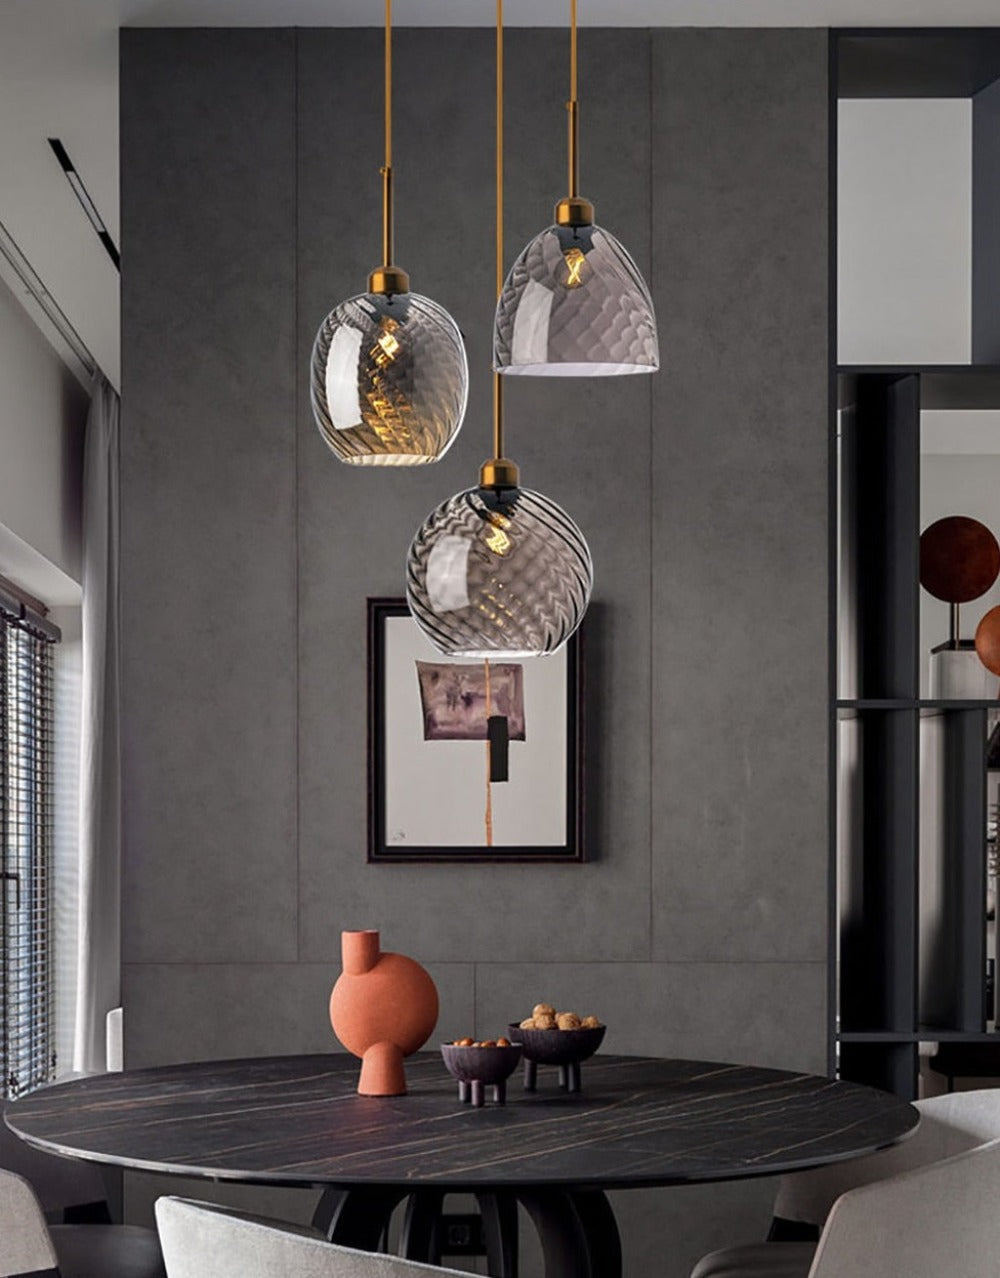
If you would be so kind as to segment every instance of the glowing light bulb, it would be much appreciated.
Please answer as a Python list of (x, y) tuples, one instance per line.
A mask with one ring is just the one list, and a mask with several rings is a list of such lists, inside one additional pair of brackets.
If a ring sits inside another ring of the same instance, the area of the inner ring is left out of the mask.
[(383, 318), (380, 325), (381, 330), (376, 344), (380, 351), (373, 349), (371, 353), (374, 360), (381, 365), (394, 359), (400, 348), (400, 343), (394, 335), (395, 330), (400, 326), (394, 319)]
[(585, 256), (580, 248), (573, 246), (564, 253), (564, 257), (568, 270), (567, 278), (565, 282), (567, 288), (576, 288), (581, 286), (584, 282), (580, 275), (585, 262)]
[(510, 527), (510, 521), (498, 512), (494, 511), (488, 514), (489, 530), (486, 535), (486, 544), (492, 552), (501, 557), (507, 554), (512, 544), (506, 530)]

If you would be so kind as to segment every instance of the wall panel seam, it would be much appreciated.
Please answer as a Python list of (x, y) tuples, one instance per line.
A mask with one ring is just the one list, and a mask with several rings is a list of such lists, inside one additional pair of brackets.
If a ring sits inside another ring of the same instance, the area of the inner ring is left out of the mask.
[[(650, 740), (650, 774), (648, 778), (649, 794), (646, 822), (646, 835), (650, 852), (650, 918), (648, 922), (648, 955), (653, 956), (653, 929), (655, 922), (653, 915), (652, 838), (652, 797), (653, 791), (652, 740), (653, 710), (652, 704), (653, 684), (653, 536), (652, 530), (653, 466), (653, 448), (656, 444), (653, 429), (653, 397), (651, 376), (646, 391), (648, 402), (648, 430), (650, 434), (650, 472), (648, 478), (647, 550), (650, 557), (650, 579), (647, 586), (650, 591), (650, 664), (648, 668), (648, 693), (646, 702)], [(650, 288), (656, 299), (656, 272), (653, 260), (653, 228), (656, 224), (653, 209), (652, 141), (653, 135), (653, 85), (652, 27), (646, 33), (646, 60), (648, 79), (646, 108), (650, 122), (650, 160), (647, 171), (647, 179), (650, 184), (650, 223)], [(660, 373), (653, 373), (654, 378)]]
[(296, 935), (296, 960), (301, 961), (302, 942), (301, 808), (301, 626), (300, 603), (301, 599), (300, 526), (299, 392), (300, 382), (299, 361), (300, 315), (299, 288), (300, 264), (299, 242), (300, 220), (300, 196), (299, 163), (300, 156), (299, 69), (300, 28), (295, 28), (293, 34), (293, 116), (294, 138), (293, 170), (295, 211), (293, 237), (294, 241), (293, 346), (293, 403), (294, 527), (293, 531), (295, 619), (295, 844), (296, 878), (295, 927)]

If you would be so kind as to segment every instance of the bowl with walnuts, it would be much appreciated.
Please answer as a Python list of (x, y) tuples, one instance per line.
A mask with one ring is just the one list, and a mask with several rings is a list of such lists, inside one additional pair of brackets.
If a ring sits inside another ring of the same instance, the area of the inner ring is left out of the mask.
[(580, 1091), (580, 1064), (597, 1052), (607, 1028), (595, 1015), (581, 1017), (574, 1012), (557, 1010), (553, 1004), (540, 1003), (535, 1005), (531, 1015), (518, 1023), (512, 1023), (508, 1030), (511, 1040), (522, 1045), (525, 1063), (525, 1090), (535, 1090), (538, 1065), (558, 1066), (560, 1087), (571, 1092)]
[(506, 1099), (506, 1081), (521, 1059), (522, 1045), (506, 1037), (496, 1039), (478, 1040), (466, 1037), (441, 1044), (441, 1052), (446, 1068), (458, 1082), (459, 1099), (478, 1108), (484, 1104), (486, 1087), (491, 1087), (494, 1103), (504, 1104)]

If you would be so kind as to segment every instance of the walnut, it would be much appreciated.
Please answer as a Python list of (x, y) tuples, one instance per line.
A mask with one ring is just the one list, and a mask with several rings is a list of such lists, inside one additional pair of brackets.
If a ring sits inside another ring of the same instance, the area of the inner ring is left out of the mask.
[(536, 1028), (535, 1020), (530, 1017), (522, 1021), (519, 1027), (523, 1029), (532, 1029)]
[(600, 1028), (602, 1024), (596, 1016), (588, 1015), (581, 1020), (581, 1028)]
[(536, 1018), (540, 1016), (556, 1016), (556, 1009), (552, 1005), (545, 1003), (538, 1003), (533, 1009), (532, 1016)]
[(539, 1014), (534, 1017), (534, 1028), (539, 1029), (551, 1029), (556, 1028), (556, 1017), (552, 1014)]
[(574, 1013), (568, 1012), (566, 1013), (560, 1013), (556, 1018), (556, 1024), (560, 1030), (572, 1030), (581, 1028), (581, 1019)]

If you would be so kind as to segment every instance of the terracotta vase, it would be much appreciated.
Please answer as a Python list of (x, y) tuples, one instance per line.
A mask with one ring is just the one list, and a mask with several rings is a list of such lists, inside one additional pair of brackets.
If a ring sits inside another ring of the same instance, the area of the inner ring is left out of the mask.
[(439, 1007), (437, 990), (428, 972), (414, 960), (396, 953), (380, 951), (379, 931), (346, 931), (342, 933), (342, 972), (333, 989), (330, 1001), (330, 1020), (335, 1033), (346, 1049), (363, 1060), (357, 1092), (370, 1096), (393, 1096), (407, 1093), (403, 1058), (417, 1051), (427, 1041), (437, 1022)]

